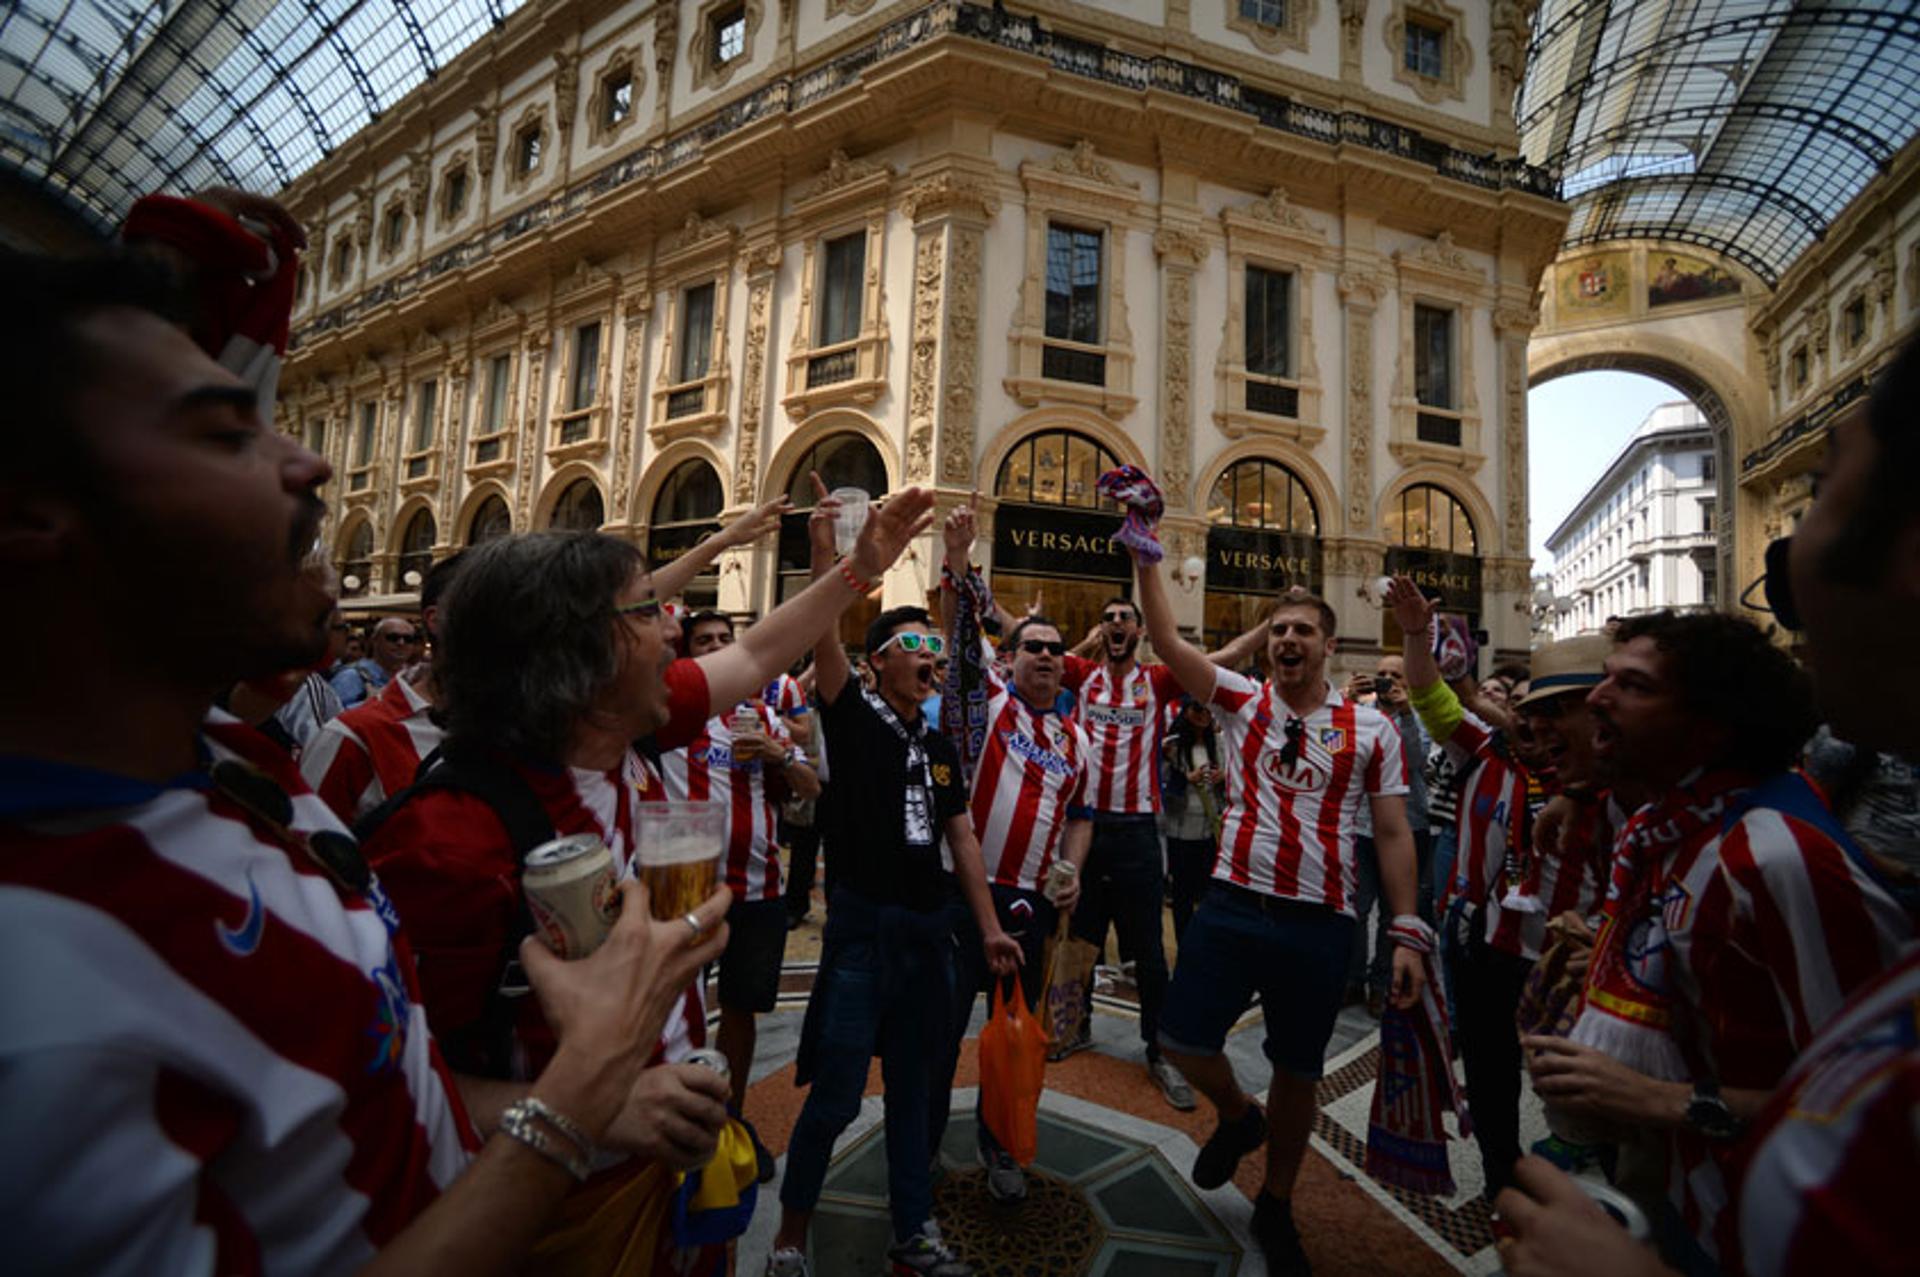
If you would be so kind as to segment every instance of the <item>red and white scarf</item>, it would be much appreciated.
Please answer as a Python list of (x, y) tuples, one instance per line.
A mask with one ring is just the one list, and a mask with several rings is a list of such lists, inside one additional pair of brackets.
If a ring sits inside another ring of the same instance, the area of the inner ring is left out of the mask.
[(1471, 1135), (1472, 1123), (1465, 1096), (1453, 1072), (1445, 995), (1434, 958), (1437, 942), (1432, 928), (1416, 916), (1396, 917), (1388, 932), (1393, 942), (1420, 955), (1426, 978), (1419, 1001), (1405, 1010), (1389, 1005), (1382, 1014), (1378, 1070), (1372, 1102), (1364, 1170), (1379, 1182), (1426, 1194), (1449, 1195), (1455, 1190), (1446, 1150), (1448, 1136), (1443, 1119), (1449, 1109), (1456, 1115), (1461, 1139)]

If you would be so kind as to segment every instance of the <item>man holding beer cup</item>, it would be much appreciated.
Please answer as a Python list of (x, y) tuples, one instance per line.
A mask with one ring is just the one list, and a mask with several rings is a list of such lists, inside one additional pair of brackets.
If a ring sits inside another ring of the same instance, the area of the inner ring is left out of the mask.
[[(795, 1080), (811, 1087), (792, 1135), (781, 1196), (783, 1214), (766, 1272), (778, 1277), (807, 1274), (804, 1245), (835, 1140), (858, 1112), (872, 1057), (880, 1056), (884, 1078), (890, 1215), (896, 1244), (887, 1252), (894, 1272), (969, 1277), (972, 1270), (946, 1247), (932, 1218), (928, 1090), (945, 1082), (936, 1069), (945, 1052), (953, 984), (952, 930), (947, 909), (947, 869), (957, 878), (981, 933), (985, 961), (997, 974), (1012, 974), (1020, 964), (1020, 946), (999, 926), (967, 812), (957, 749), (925, 720), (920, 705), (933, 690), (933, 666), (942, 646), (923, 609), (903, 606), (882, 613), (868, 629), (865, 647), (876, 681), (872, 691), (855, 682), (836, 634), (822, 629), (816, 649), (816, 688), (832, 773), (816, 814), (836, 864), (820, 966), (803, 1030)], [(879, 584), (860, 548), (836, 564), (832, 525), (839, 508), (815, 475), (818, 502), (809, 523), (815, 586), (830, 583), (849, 599), (864, 596)], [(930, 525), (931, 495), (911, 488), (890, 498), (866, 525), (912, 510), (912, 535)]]

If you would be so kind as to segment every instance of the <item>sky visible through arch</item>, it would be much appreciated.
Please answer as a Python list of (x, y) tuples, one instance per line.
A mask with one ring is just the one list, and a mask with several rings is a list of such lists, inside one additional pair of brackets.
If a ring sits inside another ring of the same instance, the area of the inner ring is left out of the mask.
[(1685, 400), (1686, 396), (1665, 382), (1639, 374), (1597, 370), (1562, 376), (1529, 390), (1529, 454), (1530, 542), (1536, 576), (1550, 571), (1554, 562), (1545, 542), (1653, 409), (1664, 403)]

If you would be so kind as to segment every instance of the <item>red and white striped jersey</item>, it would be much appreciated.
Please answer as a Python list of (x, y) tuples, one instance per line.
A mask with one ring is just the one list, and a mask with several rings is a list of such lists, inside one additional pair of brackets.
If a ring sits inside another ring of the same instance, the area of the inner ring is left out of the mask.
[[(421, 962), (421, 984), (429, 1020), (442, 1036), (469, 1029), (479, 1020), (499, 975), (501, 953), (519, 923), (521, 865), (501, 822), (484, 800), (460, 789), (429, 789), (408, 800), (376, 830), (364, 848), (386, 886)], [(542, 769), (507, 760), (538, 797), (558, 836), (593, 833), (610, 848), (620, 877), (633, 876), (635, 806), (667, 798), (664, 783), (639, 752), (629, 749), (619, 766), (605, 772), (578, 768)], [(697, 980), (663, 1031), (658, 1059), (679, 1060), (704, 1041), (704, 994)], [(532, 998), (527, 998), (518, 1025), (517, 1077), (534, 1077), (550, 1056), (554, 1042)]]
[[(1628, 960), (1637, 981), (1667, 991), (1676, 999), (1675, 1038), (1691, 1077), (1716, 1079), (1725, 1088), (1771, 1090), (1849, 996), (1887, 967), (1913, 936), (1911, 920), (1859, 863), (1817, 827), (1779, 809), (1755, 806), (1730, 825), (1717, 812), (1731, 810), (1746, 786), (1723, 773), (1690, 780), (1667, 797), (1664, 810), (1691, 813), (1690, 821), (1663, 820), (1660, 807), (1635, 816), (1647, 829), (1690, 826), (1698, 831), (1662, 848), (1636, 870), (1625, 838), (1615, 858), (1609, 908), (1634, 929)], [(1668, 1194), (1698, 1241), (1712, 1252), (1721, 1209), (1727, 1204), (1725, 1164), (1734, 1151), (1683, 1127), (1674, 1135)], [(1639, 873), (1649, 874), (1643, 917), (1629, 918), (1621, 901), (1640, 898), (1627, 890)]]
[(1161, 808), (1157, 763), (1168, 710), (1182, 692), (1169, 667), (1158, 664), (1138, 664), (1117, 680), (1106, 662), (1088, 660), (1069, 653), (1065, 658), (1063, 684), (1077, 693), (1076, 715), (1086, 741), (1089, 771), (1088, 806), (1098, 812), (1116, 814), (1156, 814)]
[(1570, 911), (1586, 918), (1595, 914), (1605, 893), (1614, 834), (1625, 821), (1622, 813), (1607, 794), (1592, 799), (1575, 801), (1573, 811), (1562, 829), (1558, 851), (1549, 853), (1534, 843), (1522, 891), (1541, 902), (1542, 912), (1531, 914), (1510, 913), (1504, 918), (1519, 918), (1521, 952), (1536, 960), (1546, 941), (1546, 924), (1553, 918)]
[(301, 754), (300, 765), (304, 778), (342, 821), (349, 824), (413, 782), (422, 761), (444, 740), (444, 730), (430, 718), (432, 705), (403, 678), (396, 677), (374, 698), (327, 721)]
[(1408, 789), (1399, 734), (1376, 708), (1348, 702), (1328, 684), (1323, 703), (1303, 719), (1298, 756), (1290, 765), (1282, 760), (1288, 721), (1296, 717), (1272, 686), (1224, 669), (1218, 671), (1211, 699), (1219, 711), (1227, 779), (1227, 802), (1213, 877), (1281, 898), (1323, 904), (1351, 917), (1356, 870), (1354, 855), (1355, 825), (1360, 805), (1372, 796), (1404, 795)]
[[(477, 1144), (426, 1022), (409, 948), (377, 883), (367, 895), (343, 895), (298, 845), (208, 786), (204, 771), (158, 786), (62, 765), (16, 760), (0, 769), (0, 952), (15, 974), (0, 1005), (0, 1219), (32, 1272), (333, 1274), (356, 1269), (412, 1222), (464, 1168)], [(292, 829), (304, 835), (341, 826), (276, 746), (218, 712), (201, 737), (210, 761), (241, 759), (270, 774), (292, 797)]]
[[(1443, 734), (1447, 714), (1423, 716), (1423, 723), (1458, 772), (1466, 775), (1456, 806), (1457, 848), (1454, 873), (1446, 888), (1442, 909), (1457, 899), (1484, 910), (1483, 933), (1489, 947), (1508, 954), (1538, 958), (1545, 918), (1530, 930), (1527, 924), (1537, 916), (1503, 911), (1499, 904), (1508, 887), (1503, 873), (1510, 850), (1527, 847), (1529, 831), (1526, 770), (1494, 745), (1494, 729), (1470, 710), (1459, 705), (1460, 718), (1451, 731)], [(1422, 694), (1459, 704), (1450, 688), (1441, 685)], [(1529, 929), (1534, 949), (1526, 950)]]
[[(781, 867), (778, 857), (772, 854), (778, 810), (768, 795), (765, 766), (761, 760), (738, 761), (733, 758), (732, 714), (710, 717), (700, 735), (687, 747), (662, 754), (660, 764), (668, 798), (677, 801), (707, 801), (725, 805), (730, 813), (725, 872), (726, 883), (737, 899), (751, 901), (773, 899), (782, 894)], [(788, 731), (765, 702), (757, 699), (740, 703), (733, 712), (753, 712), (760, 728), (785, 750), (794, 749)]]
[(1745, 1147), (1752, 1151), (1738, 1177), (1736, 1235), (1723, 1237), (1727, 1271), (1762, 1277), (1822, 1277), (1830, 1273), (1891, 1273), (1910, 1270), (1915, 1257), (1911, 1220), (1915, 1187), (1920, 1179), (1920, 1039), (1920, 946), (1915, 946), (1896, 967), (1860, 991), (1817, 1037), (1757, 1119)]
[(1084, 806), (1088, 787), (1088, 758), (1079, 725), (1047, 708), (1035, 709), (988, 669), (988, 728), (973, 778), (970, 804), (971, 818), (990, 881), (1037, 892), (1060, 846), (1070, 809)]

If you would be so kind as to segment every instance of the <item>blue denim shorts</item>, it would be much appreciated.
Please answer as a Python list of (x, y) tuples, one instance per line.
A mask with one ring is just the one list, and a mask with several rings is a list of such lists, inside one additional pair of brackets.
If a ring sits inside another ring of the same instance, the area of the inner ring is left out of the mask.
[(1198, 907), (1181, 942), (1160, 1026), (1162, 1048), (1189, 1055), (1218, 1055), (1231, 1028), (1258, 993), (1262, 1004), (1266, 1031), (1264, 1050), (1277, 1071), (1306, 1080), (1322, 1076), (1325, 1050), (1342, 1003), (1349, 960), (1353, 920), (1326, 906), (1275, 899), (1215, 880)]

